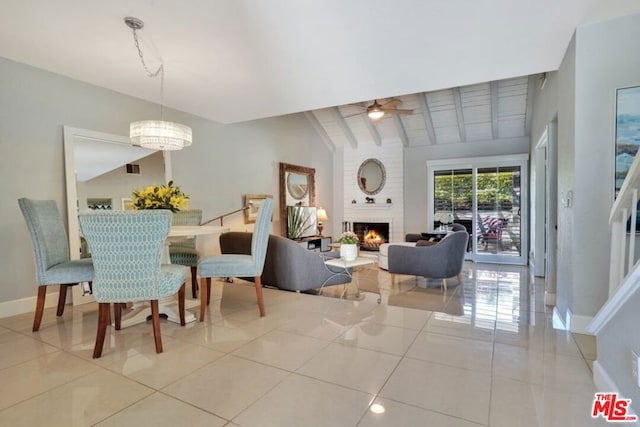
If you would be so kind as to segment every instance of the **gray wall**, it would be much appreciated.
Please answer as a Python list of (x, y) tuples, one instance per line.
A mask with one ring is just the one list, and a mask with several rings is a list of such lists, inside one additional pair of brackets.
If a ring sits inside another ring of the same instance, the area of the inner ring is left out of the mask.
[[(576, 55), (576, 160), (576, 170), (575, 225), (577, 229), (590, 231), (576, 234), (576, 259), (574, 294), (574, 313), (595, 313), (606, 299), (608, 290), (609, 238), (608, 216), (613, 200), (615, 97), (615, 88), (640, 85), (640, 57), (637, 53), (640, 36), (640, 13), (618, 19), (584, 27), (577, 32)], [(640, 321), (640, 296), (636, 294), (625, 303), (612, 322), (607, 325), (597, 337), (598, 361), (616, 383), (624, 396), (632, 399), (635, 411), (640, 413), (640, 390), (631, 380), (630, 349), (640, 354), (640, 337), (637, 332), (637, 325)]]
[(427, 189), (427, 161), (432, 160), (516, 154), (524, 154), (529, 152), (529, 138), (520, 138), (512, 140), (507, 143), (498, 140), (483, 142), (475, 142), (467, 144), (450, 144), (442, 146), (426, 146), (405, 148), (404, 155), (404, 197), (405, 207), (404, 211), (405, 221), (405, 233), (415, 233), (429, 229), (426, 216), (427, 200), (430, 195), (431, 189)]
[[(63, 125), (122, 135), (127, 135), (130, 121), (158, 117), (158, 105), (4, 59), (0, 57), (0, 169), (2, 173), (4, 193), (0, 201), (0, 235), (4, 236), (0, 252), (0, 303), (36, 295), (36, 287), (31, 243), (17, 203), (17, 198), (52, 199), (57, 202), (62, 214), (66, 219), (63, 143)], [(165, 119), (186, 123), (194, 128), (194, 144), (189, 149), (173, 154), (173, 170), (176, 183), (192, 196), (191, 206), (205, 208), (205, 214), (213, 215), (240, 208), (244, 193), (264, 193), (278, 195), (277, 162), (284, 161), (316, 168), (317, 198), (331, 213), (333, 172), (331, 155), (302, 114), (231, 125), (224, 125), (188, 114), (165, 109)]]

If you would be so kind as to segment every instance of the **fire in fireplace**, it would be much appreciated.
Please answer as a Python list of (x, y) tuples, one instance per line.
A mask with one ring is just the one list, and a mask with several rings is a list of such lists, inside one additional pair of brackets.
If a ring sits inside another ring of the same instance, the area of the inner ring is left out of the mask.
[(380, 245), (389, 241), (389, 223), (367, 222), (354, 222), (353, 225), (354, 232), (358, 237), (360, 241), (360, 246), (361, 250), (375, 251), (379, 251)]

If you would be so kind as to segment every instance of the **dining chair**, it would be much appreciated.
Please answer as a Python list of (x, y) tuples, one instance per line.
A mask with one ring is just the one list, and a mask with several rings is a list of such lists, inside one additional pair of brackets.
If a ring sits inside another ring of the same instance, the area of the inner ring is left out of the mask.
[(244, 277), (253, 277), (254, 281), (260, 316), (265, 316), (261, 279), (265, 261), (269, 235), (269, 231), (274, 201), (270, 198), (265, 198), (258, 213), (251, 242), (251, 255), (237, 254), (231, 254), (213, 255), (202, 258), (198, 264), (198, 272), (201, 278), (200, 287), (200, 321), (204, 321), (205, 307), (210, 301), (211, 278)]
[(42, 319), (47, 288), (53, 285), (60, 285), (56, 316), (62, 316), (64, 312), (68, 287), (84, 282), (92, 282), (94, 275), (94, 270), (91, 258), (70, 261), (70, 254), (68, 240), (64, 225), (55, 201), (51, 200), (34, 200), (26, 198), (20, 198), (18, 202), (31, 237), (36, 269), (36, 279), (39, 286), (32, 332), (38, 332)]
[[(169, 252), (171, 264), (183, 265), (189, 267), (191, 274), (192, 295), (193, 299), (197, 298), (197, 290), (198, 286), (197, 279), (197, 266), (199, 259), (199, 254), (196, 248), (196, 238), (187, 238), (177, 241), (172, 241), (169, 246)], [(199, 226), (202, 221), (202, 210), (198, 209), (190, 209), (173, 213), (172, 226)]]
[(186, 267), (168, 264), (162, 265), (164, 246), (172, 221), (172, 212), (165, 210), (142, 210), (140, 211), (105, 211), (86, 213), (79, 216), (81, 230), (87, 241), (91, 250), (95, 273), (93, 284), (93, 296), (99, 304), (99, 319), (93, 358), (99, 358), (102, 352), (107, 326), (110, 322), (110, 304), (114, 302), (115, 329), (120, 330), (122, 303), (145, 301), (150, 301), (156, 352), (161, 354), (162, 348), (159, 319), (158, 300), (171, 296), (178, 292), (178, 305), (181, 325), (185, 325), (184, 295), (185, 291)]

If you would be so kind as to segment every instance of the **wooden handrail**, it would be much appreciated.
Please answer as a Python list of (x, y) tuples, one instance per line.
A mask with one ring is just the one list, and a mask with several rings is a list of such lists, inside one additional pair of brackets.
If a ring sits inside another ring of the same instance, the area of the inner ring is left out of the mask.
[(205, 225), (210, 223), (214, 221), (220, 220), (220, 224), (222, 227), (223, 223), (223, 219), (224, 217), (232, 215), (236, 213), (241, 212), (247, 209), (251, 206), (245, 206), (241, 208), (221, 215), (217, 217), (210, 219), (202, 223), (201, 224), (201, 225)]

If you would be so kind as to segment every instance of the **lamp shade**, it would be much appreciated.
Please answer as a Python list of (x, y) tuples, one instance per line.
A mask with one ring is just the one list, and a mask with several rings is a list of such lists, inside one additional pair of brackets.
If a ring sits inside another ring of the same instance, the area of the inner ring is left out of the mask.
[(381, 109), (377, 107), (375, 107), (372, 109), (367, 113), (369, 118), (374, 119), (372, 120), (377, 120), (381, 118), (385, 115), (385, 112)]
[(324, 221), (328, 220), (328, 216), (326, 210), (323, 208), (322, 207), (318, 207), (317, 212), (317, 217), (318, 221)]
[(130, 123), (130, 137), (132, 141), (145, 148), (160, 150), (179, 150), (192, 144), (192, 131), (190, 127), (180, 124), (166, 121), (156, 120), (145, 120)]

